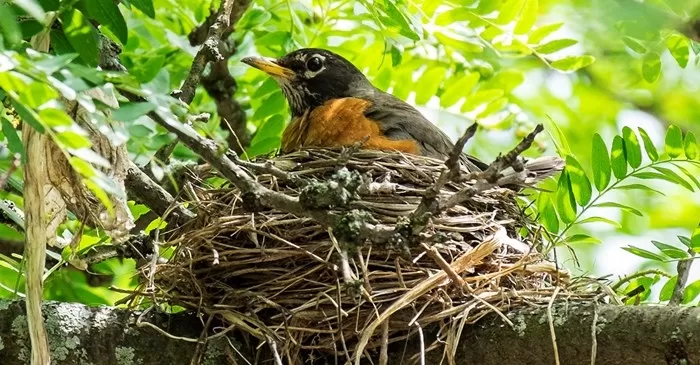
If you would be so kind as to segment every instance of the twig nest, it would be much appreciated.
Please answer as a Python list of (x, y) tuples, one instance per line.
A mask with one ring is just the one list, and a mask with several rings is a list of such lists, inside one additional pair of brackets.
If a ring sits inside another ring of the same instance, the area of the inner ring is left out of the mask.
[[(165, 246), (175, 248), (169, 263), (158, 265), (155, 277), (160, 299), (191, 309), (215, 314), (225, 322), (274, 346), (286, 363), (301, 363), (301, 350), (350, 357), (378, 353), (388, 343), (405, 337), (417, 322), (423, 328), (430, 325), (444, 326), (440, 340), (446, 341), (458, 326), (449, 325), (454, 319), (469, 324), (491, 312), (529, 303), (547, 303), (554, 289), (568, 282), (568, 276), (540, 254), (539, 226), (517, 204), (515, 191), (503, 187), (484, 191), (432, 218), (426, 229), (411, 240), (390, 240), (380, 243), (357, 239), (357, 222), (370, 221), (374, 224), (401, 227), (420, 203), (425, 191), (433, 185), (445, 167), (442, 161), (416, 156), (362, 150), (350, 154), (332, 150), (305, 150), (277, 157), (255, 168), (258, 181), (267, 187), (300, 199), (306, 207), (321, 212), (336, 212), (341, 218), (331, 230), (310, 219), (263, 207), (252, 213), (245, 209), (240, 191), (235, 188), (216, 188), (203, 183), (197, 186), (194, 208), (200, 216), (197, 221), (175, 233)], [(446, 198), (474, 182), (447, 183), (439, 192), (439, 197)], [(445, 349), (425, 343), (426, 348)]]

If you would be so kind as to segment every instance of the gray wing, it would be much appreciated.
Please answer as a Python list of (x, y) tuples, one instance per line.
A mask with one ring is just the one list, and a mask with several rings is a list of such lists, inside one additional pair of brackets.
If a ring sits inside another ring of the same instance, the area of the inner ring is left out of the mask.
[[(425, 118), (419, 111), (407, 103), (387, 93), (379, 91), (372, 100), (373, 104), (364, 112), (367, 118), (380, 122), (380, 126), (384, 135), (391, 139), (398, 140), (414, 140), (418, 142), (422, 154), (433, 158), (446, 159), (451, 151), (454, 145), (450, 138), (436, 126)], [(485, 169), (487, 165), (473, 157), (463, 154), (462, 161), (471, 172)]]

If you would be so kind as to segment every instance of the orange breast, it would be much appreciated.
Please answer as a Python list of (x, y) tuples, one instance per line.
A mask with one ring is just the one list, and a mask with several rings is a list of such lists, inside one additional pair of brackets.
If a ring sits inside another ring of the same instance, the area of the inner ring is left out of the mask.
[(366, 118), (364, 112), (370, 105), (369, 101), (356, 98), (343, 98), (332, 100), (306, 113), (302, 116), (294, 119), (285, 129), (282, 139), (282, 152), (288, 152), (303, 147), (334, 147), (349, 146), (368, 137), (363, 147), (368, 149), (387, 150), (395, 150), (408, 153), (419, 154), (420, 150), (415, 140), (391, 140), (381, 134), (381, 130), (376, 121)]

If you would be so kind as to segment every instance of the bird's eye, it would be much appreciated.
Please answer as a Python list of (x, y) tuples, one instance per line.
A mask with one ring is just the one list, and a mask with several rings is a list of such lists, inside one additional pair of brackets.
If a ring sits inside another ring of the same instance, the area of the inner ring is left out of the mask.
[(316, 72), (322, 69), (322, 60), (321, 58), (317, 56), (312, 56), (306, 63), (306, 67), (309, 71)]

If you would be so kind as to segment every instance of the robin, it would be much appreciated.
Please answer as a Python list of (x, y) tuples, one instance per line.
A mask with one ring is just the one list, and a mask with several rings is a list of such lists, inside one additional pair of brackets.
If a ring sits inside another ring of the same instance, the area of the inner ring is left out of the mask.
[[(278, 82), (291, 109), (292, 120), (283, 133), (281, 151), (287, 152), (303, 147), (334, 147), (351, 145), (366, 138), (363, 149), (393, 150), (443, 159), (448, 157), (454, 146), (450, 138), (412, 106), (400, 99), (375, 87), (357, 67), (344, 58), (328, 50), (307, 48), (294, 51), (277, 60), (259, 57), (247, 57), (241, 61), (265, 72)], [(469, 171), (483, 171), (488, 165), (471, 156), (463, 155), (461, 159)]]

